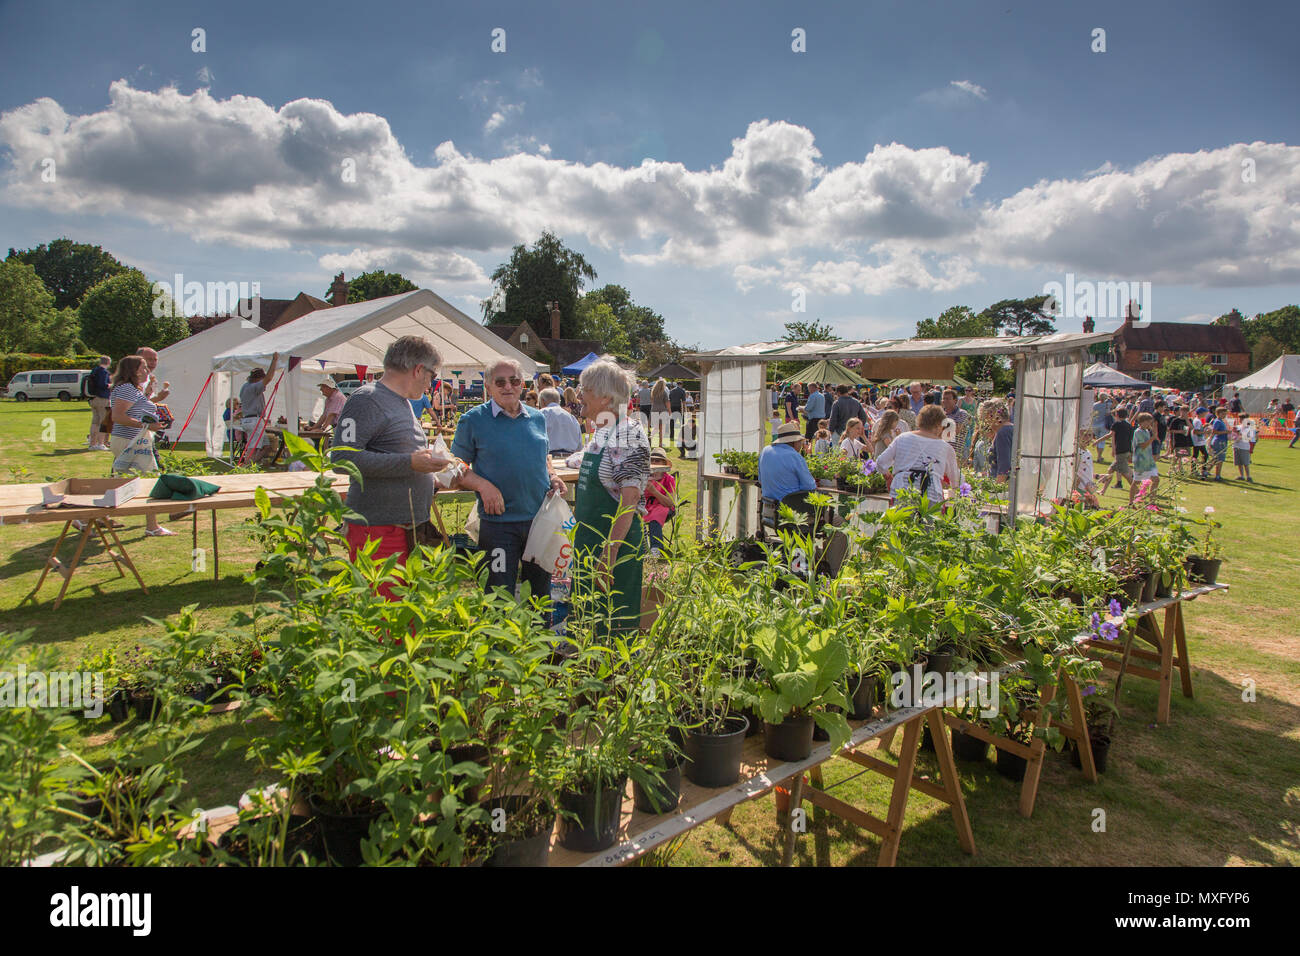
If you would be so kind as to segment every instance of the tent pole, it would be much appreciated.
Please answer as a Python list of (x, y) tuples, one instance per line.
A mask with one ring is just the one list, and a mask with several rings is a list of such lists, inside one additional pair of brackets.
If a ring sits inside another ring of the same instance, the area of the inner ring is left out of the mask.
[(1008, 512), (1009, 524), (1014, 527), (1017, 516), (1017, 497), (1019, 481), (1021, 435), (1023, 419), (1024, 387), (1026, 364), (1026, 357), (1022, 352), (1013, 357), (1015, 369), (1015, 391), (1013, 441), (1011, 456), (1011, 469), (1009, 479), (1009, 499)]

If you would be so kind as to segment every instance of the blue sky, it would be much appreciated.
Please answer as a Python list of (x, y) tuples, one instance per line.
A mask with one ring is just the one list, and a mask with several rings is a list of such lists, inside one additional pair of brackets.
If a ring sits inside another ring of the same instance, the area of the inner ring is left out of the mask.
[[(259, 281), (264, 295), (323, 294), (334, 271), (397, 268), (476, 316), (493, 267), (548, 225), (599, 271), (663, 313), (674, 338), (708, 347), (779, 337), (785, 320), (823, 318), (847, 336), (904, 335), (946, 307), (1038, 293), (1049, 280), (1152, 282), (1151, 318), (1202, 320), (1235, 306), (1252, 315), (1300, 299), (1300, 66), (1293, 53), (1300, 17), (1295, 3), (927, 3), (545, 4), (155, 3), (0, 7), (0, 244), (22, 248), (63, 235), (102, 245), (154, 277)], [(57, 183), (40, 181), (44, 158), (57, 160)], [(352, 158), (358, 180), (340, 183), (339, 162)], [(806, 30), (806, 52), (791, 51), (793, 29)], [(505, 53), (491, 51), (495, 28), (505, 30)], [(193, 51), (192, 29), (203, 28), (206, 51)], [(1095, 28), (1105, 29), (1105, 52), (1093, 52)], [(656, 160), (653, 183), (637, 168)], [(791, 311), (800, 290), (807, 312)]]

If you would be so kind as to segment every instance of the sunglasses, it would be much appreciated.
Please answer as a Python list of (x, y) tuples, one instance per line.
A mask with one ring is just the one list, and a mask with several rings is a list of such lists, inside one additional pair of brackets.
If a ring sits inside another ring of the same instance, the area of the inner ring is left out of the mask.
[(504, 378), (495, 378), (494, 383), (497, 388), (502, 388), (506, 387), (507, 383), (513, 387), (518, 387), (523, 383), (521, 378), (512, 376), (508, 379)]

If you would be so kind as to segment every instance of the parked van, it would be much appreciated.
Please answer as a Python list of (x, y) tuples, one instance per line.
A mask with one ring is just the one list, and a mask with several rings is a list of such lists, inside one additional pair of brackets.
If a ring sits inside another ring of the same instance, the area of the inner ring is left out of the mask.
[(32, 399), (48, 399), (57, 398), (63, 401), (84, 397), (84, 382), (90, 374), (90, 370), (33, 370), (15, 374), (2, 393), (18, 401), (23, 402)]

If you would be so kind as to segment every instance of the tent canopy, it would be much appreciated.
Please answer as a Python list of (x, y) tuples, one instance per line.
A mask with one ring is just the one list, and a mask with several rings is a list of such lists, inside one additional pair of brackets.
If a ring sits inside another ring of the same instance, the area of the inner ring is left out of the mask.
[(1117, 369), (1102, 363), (1095, 363), (1085, 369), (1083, 382), (1085, 387), (1096, 388), (1118, 388), (1151, 390), (1152, 384), (1130, 376)]
[(788, 377), (786, 381), (806, 384), (863, 385), (869, 383), (838, 361), (824, 359), (806, 367)]
[(1240, 392), (1244, 410), (1256, 414), (1266, 411), (1269, 400), (1277, 398), (1281, 401), (1289, 400), (1294, 404), (1300, 404), (1300, 355), (1283, 355), (1265, 367), (1226, 386)]
[(586, 356), (567, 366), (562, 369), (563, 374), (575, 375), (580, 373), (593, 363), (600, 359), (594, 352), (589, 352)]
[(539, 370), (536, 362), (431, 291), (424, 288), (399, 295), (314, 311), (252, 340), (212, 356), (212, 369), (239, 373), (268, 365), (274, 353), (301, 360), (319, 370), (351, 372), (358, 364), (378, 369), (390, 344), (399, 337), (418, 334), (430, 340), (440, 352), (444, 368), (483, 372), (495, 357), (518, 360), (525, 375), (531, 377)]
[[(948, 379), (928, 379), (927, 381), (932, 385), (944, 388), (954, 388), (958, 387), (967, 388), (973, 387), (972, 383), (958, 376)], [(905, 387), (918, 379), (915, 378), (895, 378), (883, 382), (881, 386), (890, 388)]]
[(651, 379), (664, 378), (670, 380), (681, 380), (694, 381), (700, 378), (699, 370), (694, 370), (678, 363), (672, 362), (661, 366), (648, 373), (647, 378)]

